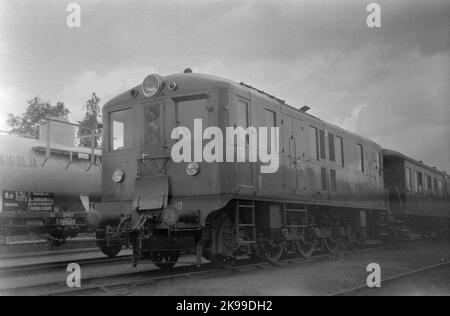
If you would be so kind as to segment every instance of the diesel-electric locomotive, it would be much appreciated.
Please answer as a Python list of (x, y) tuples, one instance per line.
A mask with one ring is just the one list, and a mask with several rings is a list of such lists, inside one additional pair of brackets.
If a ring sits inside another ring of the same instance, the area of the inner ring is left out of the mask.
[[(171, 268), (183, 252), (197, 253), (198, 264), (202, 257), (219, 264), (232, 264), (238, 256), (260, 256), (274, 263), (287, 254), (309, 257), (316, 251), (336, 252), (341, 245), (365, 245), (369, 240), (389, 238), (393, 229), (391, 223), (393, 218), (385, 192), (382, 148), (373, 141), (323, 121), (307, 113), (308, 108), (295, 109), (282, 100), (244, 83), (238, 83), (213, 76), (186, 72), (163, 77), (155, 74), (149, 75), (144, 82), (109, 101), (103, 108), (103, 139), (102, 200), (89, 215), (90, 224), (96, 227), (100, 246), (107, 255), (114, 256), (125, 242), (133, 247), (134, 263), (143, 258), (149, 258), (160, 268)], [(190, 161), (176, 162), (172, 156), (172, 148), (179, 140), (173, 132), (178, 127), (185, 127), (191, 134), (204, 136), (191, 138), (191, 153), (208, 145), (212, 137), (205, 137), (204, 132), (208, 127), (216, 127), (226, 136), (226, 129), (242, 127), (247, 133), (243, 142), (225, 140), (217, 152), (233, 152), (233, 159), (206, 161), (193, 157)], [(266, 163), (247, 159), (237, 162), (239, 152), (249, 158), (252, 147), (252, 127), (278, 127), (279, 135), (268, 147), (267, 152), (278, 149), (279, 165), (275, 172), (262, 173), (261, 168)], [(200, 130), (195, 125), (195, 120), (202, 120)], [(448, 222), (448, 201), (445, 215)]]

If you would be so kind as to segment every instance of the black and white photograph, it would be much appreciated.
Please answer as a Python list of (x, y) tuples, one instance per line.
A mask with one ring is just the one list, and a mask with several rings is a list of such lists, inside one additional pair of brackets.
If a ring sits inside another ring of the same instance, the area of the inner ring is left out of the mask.
[(279, 312), (301, 296), (450, 296), (450, 0), (4, 0), (0, 0), (0, 296), (146, 296), (158, 303), (165, 299), (166, 312)]

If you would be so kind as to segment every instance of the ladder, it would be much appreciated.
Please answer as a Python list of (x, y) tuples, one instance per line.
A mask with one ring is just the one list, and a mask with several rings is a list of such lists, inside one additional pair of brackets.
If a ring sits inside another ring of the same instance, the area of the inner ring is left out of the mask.
[[(256, 233), (255, 210), (255, 206), (253, 201), (238, 200), (236, 204), (235, 214), (236, 236), (239, 245), (256, 244)], [(250, 239), (248, 238), (250, 235)], [(240, 237), (243, 236), (243, 238)]]

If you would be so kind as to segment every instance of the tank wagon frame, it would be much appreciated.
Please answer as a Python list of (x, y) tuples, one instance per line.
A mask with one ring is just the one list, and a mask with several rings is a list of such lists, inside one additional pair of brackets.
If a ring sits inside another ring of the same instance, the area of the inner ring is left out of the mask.
[(74, 237), (79, 233), (87, 231), (87, 214), (90, 209), (90, 203), (98, 200), (100, 188), (100, 173), (101, 153), (98, 149), (75, 146), (74, 141), (76, 127), (90, 130), (90, 134), (82, 137), (88, 137), (92, 140), (102, 135), (96, 135), (94, 130), (82, 127), (78, 124), (48, 118), (45, 125), (40, 127), (40, 140), (8, 135), (1, 136), (0, 175), (1, 181), (0, 188), (1, 192), (0, 205), (0, 233), (2, 237), (32, 234), (47, 239), (57, 246), (64, 244), (67, 238)]

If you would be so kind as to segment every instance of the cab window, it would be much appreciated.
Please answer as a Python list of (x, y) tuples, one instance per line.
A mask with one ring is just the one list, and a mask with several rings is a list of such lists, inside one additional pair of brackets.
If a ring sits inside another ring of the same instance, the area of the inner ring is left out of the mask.
[(145, 143), (148, 145), (157, 145), (161, 143), (162, 139), (161, 115), (161, 107), (158, 103), (145, 108)]
[(132, 148), (132, 130), (133, 126), (132, 117), (132, 111), (130, 108), (125, 110), (116, 111), (110, 113), (110, 151), (118, 151), (127, 149)]

